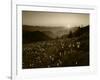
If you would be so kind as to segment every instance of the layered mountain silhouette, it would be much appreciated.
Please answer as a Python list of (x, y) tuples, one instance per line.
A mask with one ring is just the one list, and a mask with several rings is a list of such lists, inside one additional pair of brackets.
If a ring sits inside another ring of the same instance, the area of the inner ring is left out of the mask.
[(69, 34), (69, 29), (66, 28), (66, 30), (64, 26), (33, 26), (27, 25), (23, 25), (23, 31), (31, 31), (29, 32), (39, 31), (44, 33), (48, 36), (52, 38), (60, 37), (65, 34)]
[(23, 25), (23, 31), (22, 35), (23, 39), (23, 43), (30, 43), (40, 41), (45, 41), (54, 39), (59, 38), (65, 39), (68, 38), (78, 37), (79, 39), (83, 39), (84, 41), (85, 38), (89, 38), (89, 24), (88, 26), (80, 27), (75, 27), (70, 30), (66, 29), (65, 29), (62, 27), (45, 27), (33, 26), (29, 26)]

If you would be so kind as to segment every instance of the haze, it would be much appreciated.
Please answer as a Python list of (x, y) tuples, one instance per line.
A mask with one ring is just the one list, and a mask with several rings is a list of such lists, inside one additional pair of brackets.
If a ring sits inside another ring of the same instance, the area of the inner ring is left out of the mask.
[(33, 11), (22, 11), (22, 24), (24, 25), (39, 26), (63, 26), (68, 28), (69, 27), (79, 26), (83, 25), (84, 26), (89, 25), (89, 14), (79, 13), (68, 13), (54, 12), (47, 12)]

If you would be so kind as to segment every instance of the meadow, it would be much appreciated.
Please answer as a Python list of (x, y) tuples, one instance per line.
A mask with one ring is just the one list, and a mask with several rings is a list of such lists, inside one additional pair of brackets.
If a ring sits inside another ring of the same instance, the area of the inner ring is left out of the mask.
[(84, 28), (80, 29), (73, 33), (69, 33), (69, 35), (63, 35), (62, 37), (54, 39), (47, 40), (35, 41), (34, 41), (30, 43), (23, 43), (22, 54), (22, 65), (23, 69), (38, 68), (42, 68), (59, 67), (67, 67), (84, 66), (89, 66), (89, 29), (87, 28)]

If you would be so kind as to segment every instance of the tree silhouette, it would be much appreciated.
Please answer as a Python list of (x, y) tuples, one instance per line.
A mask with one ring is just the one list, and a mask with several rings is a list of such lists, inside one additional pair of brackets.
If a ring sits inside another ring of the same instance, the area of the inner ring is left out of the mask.
[(72, 31), (70, 31), (68, 37), (68, 38), (72, 38), (73, 34), (72, 35)]

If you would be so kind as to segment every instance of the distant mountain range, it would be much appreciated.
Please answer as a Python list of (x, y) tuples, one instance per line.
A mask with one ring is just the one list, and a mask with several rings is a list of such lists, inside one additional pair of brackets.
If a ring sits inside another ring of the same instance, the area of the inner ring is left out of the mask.
[(43, 26), (42, 27), (38, 26), (33, 26), (23, 25), (23, 30), (22, 28), (23, 32), (22, 35), (23, 39), (23, 43), (29, 43), (39, 41), (51, 40), (57, 38), (57, 37), (60, 38), (76, 37), (82, 35), (82, 34), (87, 32), (88, 34), (89, 32), (89, 26), (81, 27), (83, 28), (78, 27), (74, 27), (70, 29), (65, 28), (67, 29), (63, 28), (65, 27), (49, 27), (45, 26), (47, 27)]

